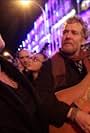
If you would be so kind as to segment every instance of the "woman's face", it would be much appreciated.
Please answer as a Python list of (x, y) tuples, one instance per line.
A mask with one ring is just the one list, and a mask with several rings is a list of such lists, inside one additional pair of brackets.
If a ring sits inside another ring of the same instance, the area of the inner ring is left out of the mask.
[(44, 60), (44, 56), (41, 54), (37, 54), (35, 55), (30, 59), (32, 60), (30, 66), (30, 70), (35, 71), (39, 71), (42, 66)]

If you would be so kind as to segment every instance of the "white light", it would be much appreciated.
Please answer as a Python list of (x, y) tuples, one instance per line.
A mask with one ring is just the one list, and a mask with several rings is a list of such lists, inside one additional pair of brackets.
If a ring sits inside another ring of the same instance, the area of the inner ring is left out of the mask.
[(53, 26), (52, 26), (51, 30), (59, 28), (67, 19), (75, 15), (76, 11), (75, 9), (72, 9), (69, 13), (60, 20), (57, 22), (59, 23), (57, 23)]
[[(33, 0), (20, 0), (19, 3), (20, 4), (24, 7), (28, 7), (26, 6), (30, 7), (30, 3), (34, 4), (35, 5), (41, 9), (42, 13), (41, 17), (40, 18), (41, 21), (44, 21), (44, 32), (46, 35), (46, 13), (44, 9), (37, 1)], [(33, 35), (35, 31), (33, 29), (29, 34), (32, 36)], [(37, 23), (34, 23), (35, 28), (39, 27), (37, 25)], [(31, 37), (30, 40), (28, 39), (29, 42), (27, 42), (28, 44), (31, 40)], [(28, 35), (27, 39), (29, 37)], [(21, 47), (20, 45), (19, 47)], [(18, 3), (18, 2), (17, 1), (17, 3)], [(36, 39), (37, 39), (37, 38), (36, 37)], [(25, 41), (25, 43), (26, 43), (26, 42)]]
[(38, 37), (39, 36), (35, 35), (35, 41), (38, 41)]
[(50, 21), (46, 20), (46, 25), (48, 31), (49, 26), (49, 22)]
[(31, 32), (32, 36), (34, 34), (34, 30), (32, 30)]
[(21, 45), (23, 44), (19, 45), (20, 48), (24, 47)]
[(28, 48), (30, 51), (31, 49), (31, 45), (29, 43)]
[(77, 4), (79, 4), (80, 0), (77, 0)]
[(90, 0), (86, 0), (88, 1), (83, 1), (81, 4), (81, 9), (84, 10), (88, 9), (90, 5)]
[(22, 6), (28, 6), (30, 2), (30, 0), (21, 0), (19, 1)]
[(41, 14), (40, 18), (40, 22), (44, 21), (43, 20), (43, 16)]
[(59, 12), (56, 12), (56, 16), (58, 17), (59, 16)]
[(48, 34), (42, 38), (39, 42), (42, 43), (46, 41), (50, 38), (50, 36), (52, 35)]
[(37, 24), (35, 20), (34, 24), (35, 30), (37, 28)]
[(37, 51), (35, 52), (39, 52), (39, 46), (37, 45), (33, 48), (32, 52)]
[(25, 47), (25, 43), (26, 42), (22, 41), (22, 46)]
[(28, 43), (28, 40), (26, 38), (25, 43)]
[(30, 34), (28, 32), (27, 37), (27, 38), (30, 42), (31, 37), (30, 39)]
[(35, 41), (32, 41), (32, 45), (35, 45)]
[(10, 53), (6, 51), (2, 54), (5, 56), (9, 56), (10, 54)]
[(45, 10), (47, 13), (48, 9), (48, 4), (46, 2), (45, 6)]
[(18, 48), (18, 51), (20, 51), (20, 48)]

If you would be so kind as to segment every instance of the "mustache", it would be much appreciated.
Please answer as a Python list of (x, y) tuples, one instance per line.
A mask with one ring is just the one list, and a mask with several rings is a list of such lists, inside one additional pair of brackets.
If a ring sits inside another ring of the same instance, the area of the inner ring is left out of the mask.
[(69, 39), (63, 41), (64, 44), (71, 43), (71, 45), (73, 40), (67, 40)]

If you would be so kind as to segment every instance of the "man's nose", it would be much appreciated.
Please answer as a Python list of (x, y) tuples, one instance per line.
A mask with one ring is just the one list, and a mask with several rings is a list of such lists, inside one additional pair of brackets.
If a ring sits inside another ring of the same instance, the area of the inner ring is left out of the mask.
[(28, 61), (27, 58), (25, 58), (22, 60), (26, 63)]
[(68, 31), (67, 35), (66, 33), (66, 38), (71, 38), (72, 36), (72, 32), (70, 31)]

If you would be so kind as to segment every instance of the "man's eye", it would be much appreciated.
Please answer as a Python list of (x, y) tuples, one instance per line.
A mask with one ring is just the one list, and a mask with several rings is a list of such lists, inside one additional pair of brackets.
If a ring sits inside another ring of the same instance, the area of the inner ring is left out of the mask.
[(28, 56), (26, 56), (26, 58), (31, 58)]
[(72, 31), (73, 34), (78, 35), (80, 33), (77, 31)]
[(63, 33), (64, 34), (70, 32), (68, 30), (64, 30)]
[(25, 57), (20, 57), (20, 59), (23, 59)]

